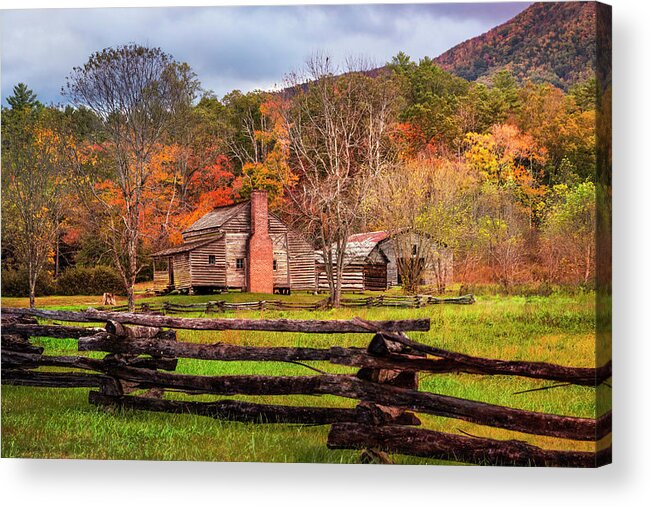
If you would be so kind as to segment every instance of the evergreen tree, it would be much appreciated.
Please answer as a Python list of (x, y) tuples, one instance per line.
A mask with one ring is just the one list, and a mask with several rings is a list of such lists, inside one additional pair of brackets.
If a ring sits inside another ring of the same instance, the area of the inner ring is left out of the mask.
[(22, 82), (13, 87), (13, 95), (7, 98), (7, 103), (11, 106), (12, 110), (22, 110), (28, 108), (40, 107), (42, 104), (37, 99), (37, 95)]

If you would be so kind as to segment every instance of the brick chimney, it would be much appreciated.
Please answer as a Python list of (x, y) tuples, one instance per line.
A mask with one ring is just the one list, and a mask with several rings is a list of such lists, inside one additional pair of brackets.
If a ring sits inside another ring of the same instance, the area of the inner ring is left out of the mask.
[(247, 283), (249, 292), (273, 294), (273, 247), (268, 228), (268, 197), (266, 191), (254, 190), (251, 195), (250, 205), (251, 227), (251, 235), (249, 239), (248, 256), (248, 278)]

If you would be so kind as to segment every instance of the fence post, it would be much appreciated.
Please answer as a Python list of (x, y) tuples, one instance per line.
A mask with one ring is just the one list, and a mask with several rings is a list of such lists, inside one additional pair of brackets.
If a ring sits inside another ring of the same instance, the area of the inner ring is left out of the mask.
[[(366, 367), (362, 367), (357, 373), (357, 377), (366, 381), (414, 390), (418, 390), (418, 373), (414, 371), (397, 370)], [(376, 333), (367, 348), (368, 355), (385, 358), (394, 355), (401, 355), (405, 354), (423, 356), (425, 355), (399, 343), (387, 339), (380, 333)], [(370, 416), (368, 423), (374, 426), (390, 425), (399, 417), (405, 417), (406, 411), (399, 408), (380, 405), (368, 402), (360, 402), (358, 408), (367, 411)], [(363, 450), (359, 460), (363, 463), (392, 463), (387, 453), (375, 448), (368, 448)], [(411, 414), (414, 424), (419, 423), (415, 415)]]
[[(120, 367), (124, 366), (149, 370), (158, 370), (161, 366), (160, 362), (164, 359), (162, 355), (150, 354), (153, 360), (146, 364), (142, 364), (142, 359), (138, 354), (110, 353), (103, 358), (103, 362), (107, 365), (107, 379), (100, 381), (99, 392), (104, 395), (116, 397), (121, 397), (138, 389), (138, 384), (120, 379), (118, 375), (111, 375), (110, 369), (119, 370)], [(127, 340), (134, 338), (152, 337), (156, 339), (177, 341), (177, 334), (175, 330), (164, 331), (160, 328), (156, 328), (141, 326), (134, 326), (130, 328), (110, 320), (105, 327), (115, 340)], [(163, 390), (158, 388), (151, 388), (146, 393), (148, 397), (162, 398)], [(173, 371), (176, 367), (176, 362), (172, 368), (165, 368)]]

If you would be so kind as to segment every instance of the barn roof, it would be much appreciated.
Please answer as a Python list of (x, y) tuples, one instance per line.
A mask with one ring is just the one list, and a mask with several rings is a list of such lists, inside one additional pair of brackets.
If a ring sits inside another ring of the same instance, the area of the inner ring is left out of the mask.
[[(361, 264), (365, 263), (369, 256), (377, 245), (389, 237), (388, 231), (376, 231), (374, 232), (360, 233), (349, 236), (346, 246), (345, 258), (344, 259), (345, 264)], [(323, 262), (323, 255), (321, 250), (316, 253)]]
[(220, 239), (221, 236), (215, 237), (214, 236), (210, 238), (197, 241), (189, 242), (185, 243), (181, 245), (162, 250), (152, 254), (151, 257), (164, 257), (187, 252), (191, 251), (197, 248), (208, 244)]
[(200, 218), (184, 231), (182, 232), (191, 232), (209, 229), (218, 228), (222, 226), (231, 218), (244, 208), (249, 205), (250, 201), (245, 201), (240, 203), (218, 207), (207, 213)]
[(368, 242), (376, 244), (388, 238), (390, 233), (387, 231), (375, 231), (373, 232), (360, 233), (349, 236), (348, 240), (348, 244), (355, 243), (364, 243)]

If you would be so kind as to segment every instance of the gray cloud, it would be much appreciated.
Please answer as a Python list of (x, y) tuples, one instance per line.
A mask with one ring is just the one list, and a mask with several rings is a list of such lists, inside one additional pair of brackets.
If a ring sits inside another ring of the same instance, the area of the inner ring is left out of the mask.
[(241, 7), (70, 9), (52, 9), (0, 11), (2, 82), (3, 104), (16, 82), (26, 82), (44, 102), (65, 102), (59, 91), (73, 67), (83, 65), (91, 53), (106, 47), (133, 42), (162, 48), (179, 60), (188, 62), (198, 75), (204, 87), (221, 96), (233, 89), (269, 88), (281, 83), (284, 74), (299, 67), (312, 52), (321, 51), (328, 53), (339, 63), (350, 55), (364, 55), (381, 66), (401, 49), (415, 59), (425, 56), (436, 56), (456, 44), (481, 33), (509, 19), (530, 4), (524, 3), (428, 4)]

